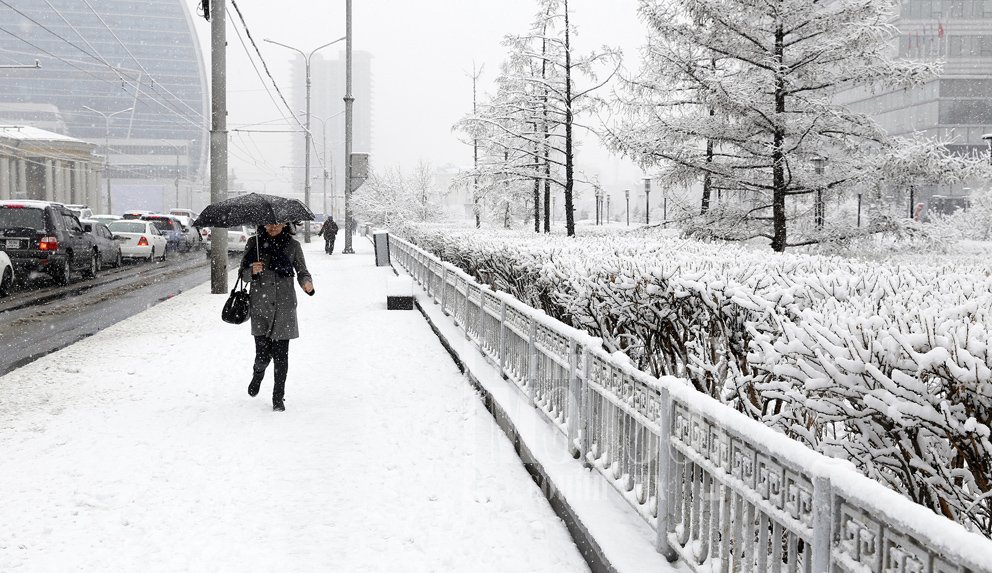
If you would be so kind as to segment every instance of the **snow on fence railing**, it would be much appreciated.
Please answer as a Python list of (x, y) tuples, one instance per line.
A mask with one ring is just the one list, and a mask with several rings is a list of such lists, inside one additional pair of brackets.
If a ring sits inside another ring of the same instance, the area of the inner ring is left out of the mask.
[(694, 571), (730, 571), (992, 573), (992, 542), (915, 503), (855, 471), (848, 463), (828, 458), (691, 388), (685, 380), (672, 377), (655, 378), (634, 368), (626, 356), (605, 353), (599, 339), (564, 324), (506, 294), (482, 286), (464, 272), (405, 241), (391, 237), (391, 257), (422, 285), (427, 295), (500, 370), (567, 439), (572, 455), (604, 477), (657, 532), (657, 550), (672, 560), (681, 559)]

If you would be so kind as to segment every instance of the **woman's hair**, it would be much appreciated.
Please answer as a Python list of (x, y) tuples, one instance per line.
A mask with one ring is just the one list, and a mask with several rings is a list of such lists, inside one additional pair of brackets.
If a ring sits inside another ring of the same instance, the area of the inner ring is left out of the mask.
[[(295, 235), (296, 231), (295, 226), (298, 223), (292, 222), (285, 223), (280, 235), (286, 234), (287, 235)], [(257, 234), (261, 236), (267, 234), (267, 232), (264, 225), (259, 225), (256, 230)]]

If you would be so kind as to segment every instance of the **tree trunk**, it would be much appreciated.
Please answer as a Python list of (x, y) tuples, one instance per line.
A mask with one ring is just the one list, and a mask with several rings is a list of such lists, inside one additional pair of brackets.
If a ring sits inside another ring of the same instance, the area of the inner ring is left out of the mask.
[[(711, 191), (712, 185), (712, 175), (708, 169), (704, 174), (701, 208), (701, 214), (706, 214), (710, 206)], [(706, 160), (707, 164), (712, 163), (713, 153), (713, 140), (708, 138), (706, 153), (707, 153)]]
[[(547, 63), (546, 56), (547, 40), (542, 38), (542, 67), (541, 76), (543, 88), (542, 89), (542, 111), (543, 115), (542, 128), (542, 132), (544, 144), (543, 149), (544, 156), (543, 160), (544, 164), (544, 233), (550, 233), (551, 214), (550, 197), (551, 180), (550, 179), (551, 172), (550, 155), (550, 139), (548, 115), (548, 89), (546, 84), (547, 78)], [(546, 34), (547, 25), (545, 24), (542, 35)]]
[[(534, 203), (533, 207), (534, 225), (534, 229), (535, 233), (539, 233), (541, 229), (540, 226), (540, 185), (541, 181), (540, 174), (540, 164), (539, 159), (540, 147), (536, 139), (533, 144), (534, 150), (533, 156), (534, 160), (534, 184), (533, 197)], [(537, 123), (532, 123), (533, 132), (537, 133)]]
[(785, 250), (787, 242), (786, 200), (786, 182), (784, 164), (784, 156), (785, 130), (783, 126), (785, 109), (785, 80), (783, 75), (784, 59), (784, 35), (783, 26), (779, 24), (776, 31), (775, 46), (775, 58), (777, 63), (775, 101), (776, 108), (774, 136), (772, 153), (773, 175), (773, 237), (771, 245), (774, 251), (781, 252)]
[(575, 227), (573, 205), (574, 168), (573, 145), (572, 137), (573, 124), (571, 73), (570, 34), (569, 25), (568, 0), (564, 0), (563, 6), (564, 10), (564, 48), (565, 64), (564, 68), (565, 110), (565, 182), (564, 191), (566, 227), (566, 235), (570, 237), (575, 235)]

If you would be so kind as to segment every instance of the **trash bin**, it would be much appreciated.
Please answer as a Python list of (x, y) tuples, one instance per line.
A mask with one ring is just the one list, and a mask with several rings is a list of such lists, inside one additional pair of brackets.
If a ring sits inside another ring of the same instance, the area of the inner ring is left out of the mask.
[(389, 231), (382, 230), (374, 232), (373, 237), (374, 246), (375, 250), (376, 266), (390, 266), (389, 243)]

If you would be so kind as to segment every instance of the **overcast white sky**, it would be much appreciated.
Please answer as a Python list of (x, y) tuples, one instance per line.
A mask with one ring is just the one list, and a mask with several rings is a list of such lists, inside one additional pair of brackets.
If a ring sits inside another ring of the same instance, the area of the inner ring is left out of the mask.
[[(485, 67), (483, 86), (487, 90), (506, 52), (499, 43), (506, 33), (525, 33), (538, 7), (534, 0), (354, 0), (354, 49), (373, 53), (374, 112), (373, 160), (378, 167), (398, 165), (410, 170), (421, 158), (436, 164), (471, 164), (471, 148), (460, 143), (449, 127), (471, 107), (471, 72), (473, 61)], [(345, 0), (237, 0), (240, 8), (280, 87), (290, 97), (289, 64), (292, 52), (261, 41), (267, 37), (308, 51), (345, 34)], [(644, 29), (636, 14), (636, 0), (571, 0), (573, 19), (579, 30), (577, 44), (583, 52), (605, 44), (622, 48), (630, 66), (644, 40)], [(235, 137), (231, 152), (231, 166), (252, 190), (279, 188), (278, 180), (289, 181), (284, 165), (289, 165), (289, 134), (253, 134), (250, 139)], [(229, 22), (228, 76), (229, 126), (263, 122), (280, 117), (256, 76)], [(579, 154), (580, 168), (600, 172), (604, 185), (636, 184), (641, 172), (632, 165), (614, 159), (594, 145), (586, 145)], [(200, 18), (196, 20), (209, 73), (209, 23)], [(199, 0), (184, 0), (194, 10)], [(333, 55), (338, 46), (328, 48), (328, 55)]]

